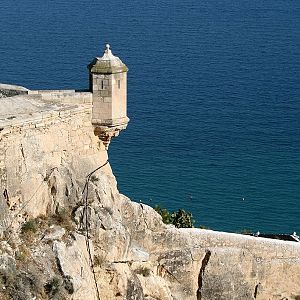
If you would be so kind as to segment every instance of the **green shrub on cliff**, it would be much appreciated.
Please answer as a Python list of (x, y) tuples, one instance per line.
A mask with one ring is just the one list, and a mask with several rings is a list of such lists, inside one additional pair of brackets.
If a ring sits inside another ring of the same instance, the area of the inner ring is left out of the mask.
[(59, 278), (57, 277), (55, 277), (48, 281), (44, 287), (45, 290), (49, 297), (52, 298), (57, 294), (58, 294), (59, 290), (61, 286), (61, 282)]
[(31, 233), (36, 233), (37, 229), (37, 225), (35, 221), (36, 220), (30, 219), (32, 220), (29, 220), (25, 223), (23, 224), (21, 228), (21, 232), (22, 234)]
[(156, 212), (158, 212), (162, 217), (163, 222), (166, 224), (173, 224), (175, 227), (180, 228), (193, 228), (194, 226), (195, 221), (191, 213), (186, 211), (182, 209), (178, 209), (178, 211), (175, 211), (171, 212), (164, 208), (162, 208), (158, 205), (157, 204), (154, 208)]
[(155, 205), (154, 210), (155, 208), (155, 211), (159, 213), (161, 215), (162, 219), (165, 224), (173, 224), (173, 220), (172, 213), (167, 210), (168, 209), (162, 208), (158, 205)]

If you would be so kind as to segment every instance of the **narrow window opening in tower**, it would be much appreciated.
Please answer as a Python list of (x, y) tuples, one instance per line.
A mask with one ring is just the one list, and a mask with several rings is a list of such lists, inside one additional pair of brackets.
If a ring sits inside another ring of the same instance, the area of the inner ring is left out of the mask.
[(118, 80), (118, 89), (120, 89), (120, 80)]
[(101, 84), (101, 88), (103, 91), (104, 87), (104, 81), (102, 79)]

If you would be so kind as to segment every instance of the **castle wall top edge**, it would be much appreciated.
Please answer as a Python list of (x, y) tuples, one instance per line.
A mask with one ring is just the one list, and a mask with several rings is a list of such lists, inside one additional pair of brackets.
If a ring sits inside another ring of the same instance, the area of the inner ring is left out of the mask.
[(90, 112), (92, 108), (92, 93), (86, 91), (64, 90), (29, 90), (25, 88), (11, 85), (6, 85), (0, 84), (0, 92), (2, 96), (0, 98), (0, 129), (11, 126), (23, 126), (21, 125), (30, 123), (34, 124), (50, 118), (62, 118), (68, 115), (77, 114), (84, 111)]

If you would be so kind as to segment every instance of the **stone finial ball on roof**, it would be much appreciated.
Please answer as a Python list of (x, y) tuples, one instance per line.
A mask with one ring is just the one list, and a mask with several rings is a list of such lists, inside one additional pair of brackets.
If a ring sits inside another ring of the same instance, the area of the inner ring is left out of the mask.
[(110, 44), (106, 44), (106, 48), (104, 52), (105, 54), (112, 55), (112, 52), (110, 48)]
[(121, 61), (119, 57), (113, 55), (111, 50), (110, 48), (110, 44), (106, 44), (104, 53), (102, 57), (98, 57), (94, 58), (92, 62), (88, 65), (88, 69), (89, 69), (91, 73), (108, 74), (127, 72), (128, 70), (127, 66)]

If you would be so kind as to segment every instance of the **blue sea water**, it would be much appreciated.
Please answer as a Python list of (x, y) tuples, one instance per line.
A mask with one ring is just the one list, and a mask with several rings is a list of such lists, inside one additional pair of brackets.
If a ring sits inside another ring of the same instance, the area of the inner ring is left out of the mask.
[(102, 54), (104, 43), (109, 42), (115, 55), (119, 55), (129, 68), (128, 89), (128, 113), (131, 120), (127, 130), (111, 143), (110, 150), (110, 161), (119, 184), (120, 191), (135, 200), (153, 205), (158, 203), (172, 210), (183, 208), (192, 212), (198, 223), (217, 230), (239, 231), (245, 228), (265, 232), (287, 232), (300, 231), (300, 54), (300, 2), (296, 0), (159, 0), (104, 1), (70, 0), (0, 0), (0, 82), (19, 84), (32, 89), (84, 88), (88, 87), (87, 65), (94, 56)]

